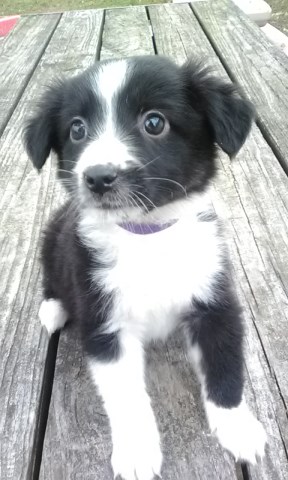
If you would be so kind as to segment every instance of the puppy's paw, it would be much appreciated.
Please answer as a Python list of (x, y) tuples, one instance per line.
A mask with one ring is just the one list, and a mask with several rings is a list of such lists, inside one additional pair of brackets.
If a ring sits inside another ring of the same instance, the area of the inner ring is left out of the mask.
[(253, 415), (249, 410), (244, 401), (236, 408), (227, 409), (216, 406), (213, 402), (207, 401), (205, 406), (211, 430), (215, 433), (218, 438), (221, 445), (233, 454), (236, 460), (243, 460), (255, 464), (258, 458), (264, 457), (265, 447), (267, 441), (267, 437), (264, 429), (262, 425)]
[(61, 301), (57, 299), (49, 299), (47, 300), (43, 300), (40, 307), (39, 312), (39, 317), (42, 325), (46, 328), (49, 335), (50, 336), (57, 330), (61, 329), (65, 324), (68, 318), (67, 313), (63, 307)]
[(139, 430), (137, 437), (124, 438), (114, 445), (111, 462), (115, 478), (118, 476), (124, 480), (150, 480), (154, 479), (155, 475), (160, 476), (162, 460), (162, 455), (160, 447), (160, 441), (158, 431), (154, 432), (154, 436), (149, 436)]

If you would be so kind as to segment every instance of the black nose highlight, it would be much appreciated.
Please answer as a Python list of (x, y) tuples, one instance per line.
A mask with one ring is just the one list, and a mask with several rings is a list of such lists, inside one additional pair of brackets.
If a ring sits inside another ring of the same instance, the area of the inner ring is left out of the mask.
[(117, 171), (115, 167), (110, 164), (105, 165), (98, 165), (90, 167), (84, 172), (84, 179), (86, 184), (89, 189), (95, 193), (103, 194), (108, 191), (112, 188), (113, 184), (117, 177)]

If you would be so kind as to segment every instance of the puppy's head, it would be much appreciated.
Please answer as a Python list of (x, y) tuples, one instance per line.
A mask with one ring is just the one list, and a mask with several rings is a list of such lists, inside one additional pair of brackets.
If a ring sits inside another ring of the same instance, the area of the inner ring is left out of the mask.
[(250, 129), (254, 110), (250, 103), (242, 98), (235, 88), (212, 76), (200, 66), (191, 62), (179, 67), (167, 59), (159, 56), (151, 57), (147, 56), (97, 63), (83, 74), (55, 85), (48, 90), (39, 105), (36, 114), (28, 123), (25, 133), (26, 148), (36, 168), (41, 170), (51, 150), (57, 153), (60, 176), (73, 195), (77, 195), (82, 203), (101, 209), (117, 212), (135, 210), (146, 212), (205, 189), (215, 170), (215, 157), (217, 145), (230, 156), (234, 156), (242, 146)]

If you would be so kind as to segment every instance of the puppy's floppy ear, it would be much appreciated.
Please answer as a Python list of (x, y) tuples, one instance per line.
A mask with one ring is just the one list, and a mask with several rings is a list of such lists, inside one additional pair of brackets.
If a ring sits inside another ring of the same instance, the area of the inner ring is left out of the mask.
[(52, 149), (58, 153), (60, 148), (58, 134), (59, 115), (61, 110), (62, 92), (62, 83), (59, 82), (53, 86), (48, 88), (42, 98), (38, 103), (35, 114), (32, 118), (28, 119), (27, 123), (24, 129), (24, 144), (27, 152), (34, 166), (39, 170), (42, 168)]
[(182, 66), (182, 70), (184, 77), (185, 87), (188, 91), (190, 103), (194, 109), (202, 112), (211, 128), (214, 139), (221, 149), (231, 157), (235, 156), (242, 146), (251, 128), (252, 122), (255, 117), (255, 111), (253, 105), (247, 100), (242, 97), (239, 89), (234, 85), (225, 83), (220, 79), (211, 75), (209, 70), (203, 67), (199, 64), (189, 62)]

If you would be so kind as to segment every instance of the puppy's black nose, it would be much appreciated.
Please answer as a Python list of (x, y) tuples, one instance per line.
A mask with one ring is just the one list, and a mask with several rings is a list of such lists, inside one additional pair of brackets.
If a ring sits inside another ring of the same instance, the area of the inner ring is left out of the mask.
[(116, 168), (111, 163), (106, 165), (98, 165), (90, 167), (84, 172), (84, 179), (86, 184), (89, 189), (95, 193), (103, 194), (108, 191), (111, 190), (113, 183), (117, 177), (117, 172)]

